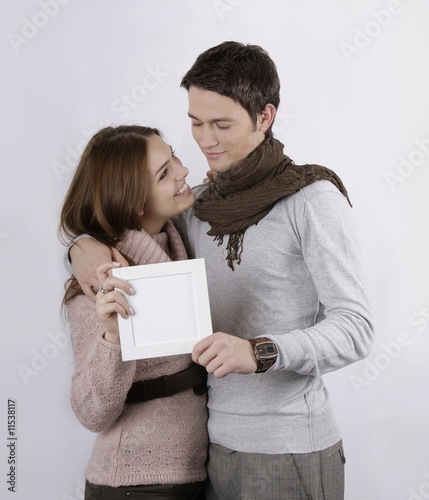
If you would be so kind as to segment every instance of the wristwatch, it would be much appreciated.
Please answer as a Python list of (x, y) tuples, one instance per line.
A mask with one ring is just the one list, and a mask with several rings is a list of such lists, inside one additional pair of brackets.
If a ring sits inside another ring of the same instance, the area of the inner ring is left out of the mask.
[(278, 355), (278, 350), (276, 345), (271, 339), (264, 337), (258, 337), (253, 339), (248, 339), (252, 346), (255, 356), (257, 363), (257, 368), (255, 373), (259, 373), (266, 372), (276, 362)]

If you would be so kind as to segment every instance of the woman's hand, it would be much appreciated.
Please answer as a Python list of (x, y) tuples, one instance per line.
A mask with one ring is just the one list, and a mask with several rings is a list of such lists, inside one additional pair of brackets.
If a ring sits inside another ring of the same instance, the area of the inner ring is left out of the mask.
[(105, 339), (110, 342), (120, 344), (117, 314), (119, 314), (125, 319), (134, 312), (121, 292), (114, 288), (122, 290), (129, 295), (134, 295), (134, 290), (129, 286), (128, 282), (110, 275), (111, 269), (119, 266), (109, 262), (101, 265), (97, 269), (97, 276), (98, 280), (101, 284), (100, 289), (96, 296), (96, 311), (100, 321), (106, 329)]

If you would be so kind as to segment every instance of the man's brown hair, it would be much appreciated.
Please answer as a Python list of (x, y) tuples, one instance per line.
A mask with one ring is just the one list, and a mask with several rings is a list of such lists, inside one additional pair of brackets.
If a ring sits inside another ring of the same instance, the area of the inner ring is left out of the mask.
[[(192, 86), (211, 91), (230, 98), (241, 105), (248, 113), (252, 121), (256, 124), (257, 114), (261, 114), (267, 104), (271, 104), (278, 108), (280, 101), (280, 82), (275, 64), (266, 51), (256, 45), (247, 45), (233, 41), (227, 41), (200, 54), (191, 68), (182, 79), (181, 86), (188, 90)], [(266, 137), (272, 137), (272, 124), (266, 132)]]

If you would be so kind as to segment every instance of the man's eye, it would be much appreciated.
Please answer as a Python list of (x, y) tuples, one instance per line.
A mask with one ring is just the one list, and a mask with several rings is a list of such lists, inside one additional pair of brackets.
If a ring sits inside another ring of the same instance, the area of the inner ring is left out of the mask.
[(226, 130), (230, 128), (230, 125), (226, 126), (223, 126), (217, 125), (220, 130)]
[(203, 124), (199, 123), (192, 122), (192, 126), (194, 127), (198, 127), (202, 125)]

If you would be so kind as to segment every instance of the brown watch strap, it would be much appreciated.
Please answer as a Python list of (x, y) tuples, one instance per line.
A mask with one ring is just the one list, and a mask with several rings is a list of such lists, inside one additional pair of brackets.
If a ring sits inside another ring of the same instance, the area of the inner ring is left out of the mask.
[(255, 346), (260, 343), (269, 342), (267, 343), (275, 344), (270, 338), (264, 337), (258, 337), (253, 339), (248, 339), (252, 346), (254, 351), (255, 356), (257, 363), (257, 368), (255, 373), (262, 373), (268, 370), (272, 366), (273, 366), (276, 361), (277, 357), (273, 359), (263, 360), (259, 357), (257, 353), (257, 349), (255, 349)]

